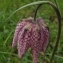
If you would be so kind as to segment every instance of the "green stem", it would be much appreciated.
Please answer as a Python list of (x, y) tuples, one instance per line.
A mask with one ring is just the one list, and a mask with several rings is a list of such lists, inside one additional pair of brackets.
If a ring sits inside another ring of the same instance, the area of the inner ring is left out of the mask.
[(12, 13), (5, 21), (8, 21), (6, 20), (10, 19), (10, 17), (11, 17), (18, 11), (25, 8), (30, 6), (39, 4), (48, 3), (50, 1), (36, 1), (38, 2), (33, 2), (20, 7), (21, 8), (19, 8)]
[[(57, 1), (58, 0), (54, 0), (57, 7), (60, 12), (60, 10), (59, 5)], [(61, 19), (62, 19), (62, 18), (61, 17)]]
[(57, 7), (59, 9), (58, 3), (57, 0), (54, 0)]
[(46, 2), (43, 3), (38, 5), (38, 7), (36, 9), (34, 17), (34, 21), (36, 21), (36, 17), (38, 9), (44, 4), (48, 4), (52, 6), (56, 13), (58, 18), (58, 33), (57, 37), (56, 42), (53, 53), (52, 52), (52, 56), (50, 60), (50, 63), (52, 63), (53, 59), (58, 47), (60, 37), (61, 31), (61, 17), (60, 13), (58, 9), (55, 5), (50, 2), (44, 3)]

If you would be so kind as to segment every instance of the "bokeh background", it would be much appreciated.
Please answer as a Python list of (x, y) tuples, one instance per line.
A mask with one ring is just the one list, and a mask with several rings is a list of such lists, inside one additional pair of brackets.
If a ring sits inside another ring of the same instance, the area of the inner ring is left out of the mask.
[[(31, 6), (18, 11), (19, 12), (17, 12), (8, 19), (7, 19), (15, 10), (24, 5), (32, 2), (39, 1), (43, 1), (41, 0), (0, 0), (0, 63), (32, 63), (32, 57), (31, 50), (29, 49), (22, 59), (19, 59), (17, 55), (17, 51), (16, 47), (14, 48), (11, 47), (13, 36), (16, 25), (19, 21), (20, 20), (24, 18), (33, 17), (34, 17), (35, 10), (37, 6), (38, 5)], [(50, 42), (47, 49), (45, 53), (45, 56), (42, 55), (42, 52), (39, 56), (39, 61), (38, 59), (39, 63), (46, 63), (50, 61), (51, 55), (53, 51), (54, 48), (57, 35), (57, 31), (58, 27), (57, 17), (55, 13), (55, 12), (51, 6), (47, 5), (42, 5), (44, 6), (41, 6), (37, 14), (37, 17), (42, 17), (48, 26), (49, 26), (50, 30)], [(56, 53), (54, 58), (53, 63), (63, 63), (63, 22), (62, 22), (61, 21), (62, 27), (61, 36), (60, 41), (57, 52)], [(62, 17), (62, 21), (63, 21), (63, 4), (63, 0), (57, 0), (60, 12)], [(55, 4), (55, 1), (53, 0), (49, 0), (52, 2)]]

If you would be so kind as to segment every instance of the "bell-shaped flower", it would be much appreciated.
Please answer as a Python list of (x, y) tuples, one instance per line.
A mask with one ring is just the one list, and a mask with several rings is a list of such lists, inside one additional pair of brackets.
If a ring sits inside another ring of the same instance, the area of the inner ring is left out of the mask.
[(33, 18), (27, 18), (29, 19), (24, 19), (19, 22), (16, 27), (16, 28), (13, 39), (12, 46), (13, 47), (17, 45), (18, 53), (19, 58), (22, 58), (25, 53), (26, 53), (29, 48), (31, 48), (33, 57), (33, 63), (38, 63), (38, 56), (40, 52), (44, 52), (45, 51), (49, 41), (49, 31), (47, 27), (47, 26), (42, 18), (37, 18), (37, 20), (38, 21), (34, 22)]

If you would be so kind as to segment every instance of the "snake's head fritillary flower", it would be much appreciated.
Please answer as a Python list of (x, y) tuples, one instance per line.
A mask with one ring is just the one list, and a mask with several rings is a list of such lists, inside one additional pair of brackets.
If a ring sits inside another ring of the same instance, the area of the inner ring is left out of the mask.
[(12, 48), (13, 47), (17, 45), (18, 50), (18, 54), (19, 58), (22, 58), (23, 56), (29, 48), (31, 48), (33, 57), (33, 63), (38, 63), (38, 62), (37, 59), (38, 61), (38, 56), (40, 52), (44, 52), (45, 51), (49, 41), (48, 42), (49, 38), (49, 31), (44, 21), (42, 20), (44, 19), (38, 18), (36, 23), (35, 21), (34, 23), (33, 18), (27, 18), (29, 19), (24, 19), (18, 23), (15, 31), (13, 40), (12, 44)]

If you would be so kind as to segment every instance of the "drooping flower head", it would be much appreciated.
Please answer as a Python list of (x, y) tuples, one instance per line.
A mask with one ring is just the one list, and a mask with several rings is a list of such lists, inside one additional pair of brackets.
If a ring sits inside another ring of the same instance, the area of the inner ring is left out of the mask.
[(34, 23), (33, 18), (27, 18), (29, 19), (24, 19), (22, 20), (17, 24), (16, 28), (13, 39), (12, 46), (13, 47), (17, 45), (18, 50), (18, 54), (19, 58), (22, 58), (23, 56), (29, 48), (31, 48), (33, 57), (33, 63), (38, 63), (37, 59), (38, 61), (38, 56), (40, 52), (44, 52), (45, 51), (49, 41), (49, 31), (43, 19), (39, 18), (37, 18), (37, 22), (35, 22)]

